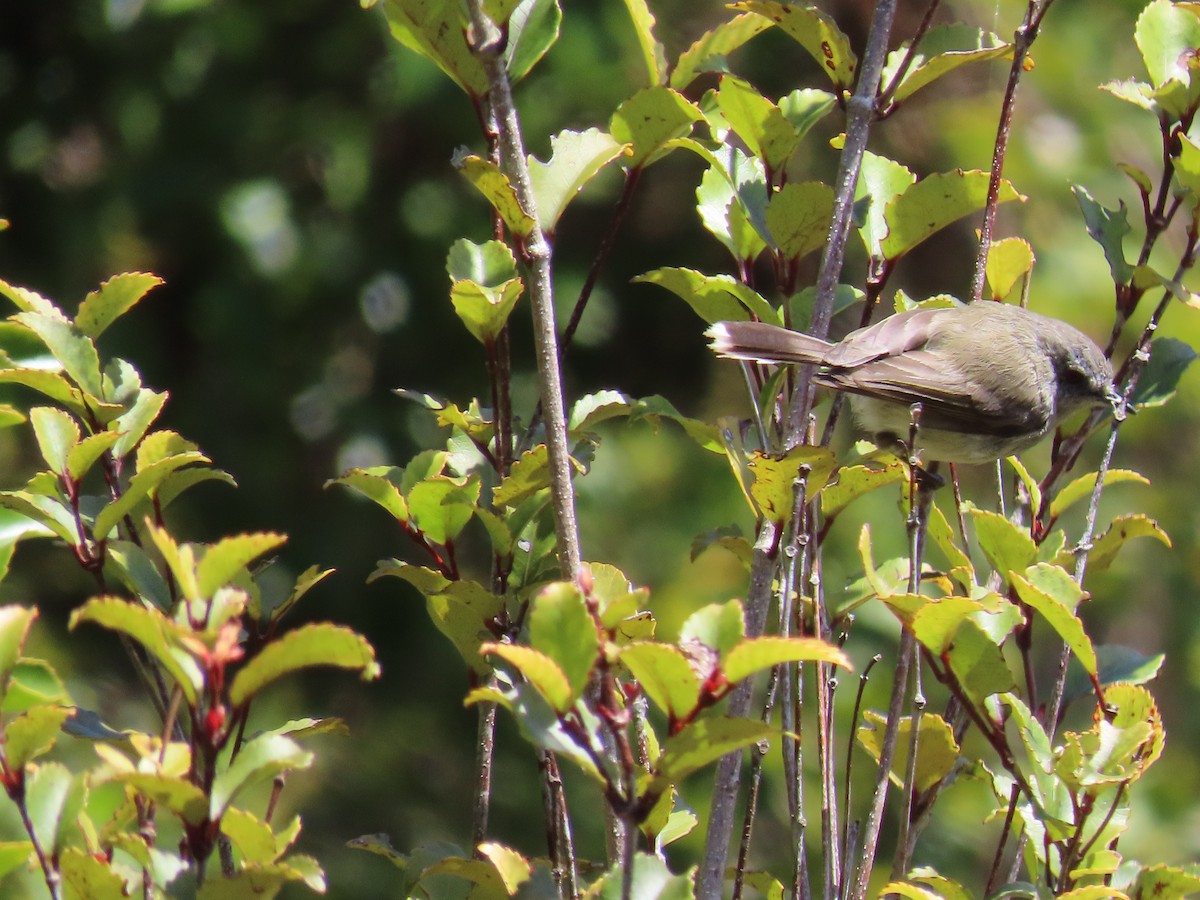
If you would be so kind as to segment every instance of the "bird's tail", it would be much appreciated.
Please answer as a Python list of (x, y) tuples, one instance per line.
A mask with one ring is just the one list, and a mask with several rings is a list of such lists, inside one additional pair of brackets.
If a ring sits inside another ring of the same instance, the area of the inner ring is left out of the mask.
[(832, 345), (815, 337), (767, 323), (743, 321), (723, 321), (715, 324), (706, 332), (712, 350), (722, 357), (772, 363), (802, 363), (821, 364), (826, 353)]

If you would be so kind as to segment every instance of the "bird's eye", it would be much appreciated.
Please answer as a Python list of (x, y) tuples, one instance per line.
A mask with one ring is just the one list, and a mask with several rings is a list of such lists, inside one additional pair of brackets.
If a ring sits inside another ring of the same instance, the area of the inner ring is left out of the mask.
[(1086, 388), (1089, 383), (1088, 376), (1081, 370), (1069, 367), (1062, 373), (1062, 379), (1066, 386), (1077, 388)]

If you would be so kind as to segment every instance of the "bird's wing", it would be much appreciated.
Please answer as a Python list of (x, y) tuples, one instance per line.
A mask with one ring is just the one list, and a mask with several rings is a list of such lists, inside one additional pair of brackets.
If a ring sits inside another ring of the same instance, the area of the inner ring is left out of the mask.
[(920, 309), (898, 313), (867, 327), (853, 331), (826, 353), (825, 362), (830, 366), (851, 368), (924, 348), (934, 333), (933, 328), (945, 314), (957, 312), (949, 309)]
[(947, 431), (985, 435), (1008, 436), (1041, 430), (1047, 423), (1045, 417), (1023, 407), (1020, 414), (1005, 412), (1003, 403), (988, 400), (975, 381), (960, 372), (946, 371), (944, 360), (927, 351), (913, 350), (902, 355), (882, 358), (851, 368), (834, 368), (821, 372), (817, 377), (818, 383), (864, 396), (907, 406), (918, 402), (922, 404), (921, 422), (926, 427)]

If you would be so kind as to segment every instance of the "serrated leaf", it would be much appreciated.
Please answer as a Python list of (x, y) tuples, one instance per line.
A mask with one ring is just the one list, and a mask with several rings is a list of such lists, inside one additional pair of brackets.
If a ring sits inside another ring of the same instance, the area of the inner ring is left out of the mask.
[(768, 636), (745, 639), (730, 650), (723, 664), (724, 674), (731, 683), (740, 681), (756, 672), (784, 662), (823, 662), (850, 670), (853, 668), (845, 654), (835, 646), (817, 638)]
[(456, 314), (472, 336), (485, 345), (493, 343), (499, 335), (524, 291), (524, 284), (521, 278), (514, 278), (496, 287), (484, 286), (472, 281), (456, 281), (451, 286), (450, 299)]
[(551, 157), (544, 163), (531, 157), (528, 164), (530, 182), (537, 205), (539, 222), (544, 232), (553, 233), (560, 217), (568, 204), (597, 173), (623, 153), (625, 145), (614, 139), (612, 134), (593, 128), (582, 132), (563, 131), (551, 137)]
[(533, 869), (529, 860), (515, 850), (493, 841), (479, 844), (478, 851), (494, 868), (509, 895), (515, 895), (519, 887), (531, 878)]
[[(885, 206), (884, 213), (887, 233), (880, 243), (880, 251), (887, 260), (897, 260), (932, 235), (963, 216), (982, 209), (985, 205), (990, 177), (987, 172), (956, 170), (952, 172), (931, 174), (911, 186)], [(1007, 181), (1001, 181), (998, 202), (1026, 199)]]
[[(917, 791), (924, 791), (939, 783), (953, 770), (959, 756), (959, 746), (953, 735), (953, 729), (940, 715), (926, 713), (921, 717), (918, 734), (918, 748), (914, 786)], [(889, 777), (897, 787), (902, 787), (908, 767), (908, 757), (912, 742), (913, 718), (908, 716), (899, 719), (896, 744)], [(867, 709), (864, 713), (864, 725), (857, 731), (857, 741), (878, 762), (881, 756), (881, 745), (886, 719), (883, 715)]]
[(75, 318), (75, 325), (84, 334), (92, 338), (98, 337), (109, 325), (135, 305), (152, 289), (163, 283), (162, 279), (150, 273), (130, 272), (116, 275), (106, 281), (96, 290), (89, 293), (81, 304)]
[(536, 220), (524, 210), (510, 181), (496, 164), (475, 155), (465, 155), (454, 160), (454, 165), (467, 180), (480, 192), (513, 232), (520, 237), (528, 237), (537, 225)]
[(221, 833), (227, 837), (240, 852), (243, 858), (252, 863), (275, 861), (280, 852), (276, 845), (275, 837), (270, 826), (260, 820), (248, 811), (236, 808), (229, 808), (221, 820)]
[(540, 444), (521, 455), (513, 464), (508, 475), (493, 489), (493, 502), (496, 507), (516, 506), (528, 499), (541, 490), (549, 487), (549, 474), (548, 451), (544, 444)]
[(211, 462), (205, 455), (195, 451), (190, 451), (161, 459), (144, 468), (139, 464), (139, 470), (130, 480), (121, 496), (104, 506), (94, 520), (93, 533), (97, 539), (105, 539), (126, 516), (131, 514), (139, 504), (152, 495), (160, 484), (173, 472), (186, 466)]
[[(1071, 506), (1080, 500), (1090, 497), (1095, 487), (1096, 473), (1090, 473), (1076, 478), (1062, 488), (1051, 502), (1050, 515), (1052, 519), (1057, 519)], [(1149, 485), (1150, 480), (1136, 471), (1121, 469), (1110, 469), (1105, 471), (1104, 486), (1130, 482)]]
[[(1168, 548), (1172, 546), (1169, 536), (1162, 529), (1157, 522), (1143, 515), (1122, 515), (1114, 518), (1107, 531), (1095, 541), (1088, 555), (1089, 570), (1102, 571), (1110, 566), (1116, 555), (1128, 541), (1138, 538), (1153, 538)], [(1069, 552), (1054, 561), (1060, 565), (1070, 565), (1074, 556)]]
[(950, 669), (966, 694), (977, 703), (981, 703), (989, 696), (1011, 690), (1016, 683), (1000, 649), (983, 629), (972, 621), (967, 620), (960, 626), (946, 655)]
[(1123, 237), (1131, 231), (1127, 216), (1127, 210), (1123, 202), (1114, 210), (1103, 207), (1082, 185), (1073, 185), (1072, 190), (1079, 204), (1089, 236), (1100, 245), (1108, 262), (1113, 282), (1123, 285), (1128, 284), (1134, 271), (1124, 256)]
[[(701, 111), (681, 94), (669, 88), (655, 84), (638, 92), (620, 104), (612, 117), (609, 125), (612, 137), (618, 142), (628, 146), (628, 156), (620, 161), (630, 169), (646, 167), (668, 153), (673, 142), (691, 133), (695, 123), (704, 119)], [(627, 5), (641, 5), (644, 9), (644, 0), (626, 0)]]
[(82, 898), (89, 900), (127, 900), (129, 893), (125, 880), (111, 864), (101, 860), (79, 847), (66, 847), (62, 853), (58, 866), (62, 886), (66, 888), (66, 896)]
[(69, 377), (87, 394), (99, 400), (104, 400), (101, 378), (99, 357), (92, 340), (66, 321), (57, 317), (31, 312), (22, 312), (12, 318), (33, 332), (41, 339)]
[(3, 701), (29, 631), (38, 614), (38, 609), (17, 605), (0, 606), (0, 701)]
[(67, 472), (70, 477), (77, 482), (83, 479), (103, 454), (113, 448), (119, 441), (120, 435), (112, 430), (89, 435), (72, 448), (67, 456)]
[(38, 659), (21, 659), (13, 670), (3, 698), (2, 712), (9, 715), (20, 713), (34, 706), (45, 704), (71, 704), (71, 699), (62, 681), (49, 663)]
[(873, 461), (866, 465), (843, 466), (837, 470), (835, 479), (820, 493), (822, 515), (827, 519), (835, 517), (855, 500), (862, 496), (879, 489), (905, 480), (904, 464), (897, 459), (891, 462), (883, 462)]
[(213, 782), (209, 808), (209, 820), (218, 822), (228, 806), (242, 790), (255, 784), (272, 778), (286, 771), (307, 768), (313, 760), (313, 753), (304, 750), (292, 740), (280, 735), (267, 734), (254, 738), (243, 746), (228, 768), (218, 774)]
[(761, 162), (755, 157), (748, 157), (735, 147), (729, 147), (720, 158), (711, 160), (696, 191), (697, 209), (704, 225), (738, 260), (747, 261), (754, 259), (766, 246), (767, 231), (765, 217), (768, 195), (765, 171)]
[(480, 495), (481, 485), (479, 479), (473, 479), (464, 486), (445, 476), (435, 476), (415, 485), (408, 494), (409, 511), (418, 528), (432, 541), (442, 544), (457, 537), (473, 516)]
[(338, 477), (328, 480), (325, 484), (326, 489), (332, 485), (344, 485), (378, 504), (400, 522), (407, 522), (409, 518), (408, 505), (397, 486), (389, 479), (381, 475), (362, 469), (352, 469)]
[(318, 666), (329, 666), (357, 670), (363, 680), (372, 680), (378, 677), (380, 671), (373, 648), (362, 636), (347, 628), (329, 623), (312, 623), (288, 632), (270, 642), (238, 671), (230, 687), (230, 702), (235, 707), (241, 707), (275, 680), (303, 669)]
[(6, 764), (14, 771), (21, 771), (28, 763), (52, 749), (65, 720), (73, 713), (68, 707), (37, 706), (19, 715), (7, 722), (3, 730)]
[[(922, 38), (907, 70), (893, 96), (895, 102), (901, 102), (939, 78), (967, 64), (996, 59), (1007, 59), (1012, 57), (1012, 44), (1001, 41), (996, 35), (970, 26), (956, 24), (931, 28)], [(907, 42), (890, 53), (882, 75), (882, 84), (890, 85), (910, 46)]]
[(0, 279), (0, 294), (7, 298), (16, 305), (19, 310), (50, 316), (65, 322), (70, 321), (52, 301), (30, 289), (10, 284)]
[[(863, 154), (860, 172), (855, 194), (855, 219), (860, 236), (869, 255), (874, 258), (882, 258), (881, 245), (889, 230), (884, 215), (889, 203), (909, 189), (916, 181), (916, 175), (900, 163), (868, 151)], [(843, 143), (840, 139), (832, 143), (839, 150)]]
[(797, 482), (803, 482), (803, 496), (806, 501), (812, 501), (825, 486), (836, 470), (837, 462), (835, 455), (827, 448), (798, 445), (782, 455), (775, 456), (755, 452), (748, 464), (754, 479), (750, 486), (750, 493), (762, 516), (777, 524), (787, 523), (791, 519), (798, 489)]
[(666, 81), (667, 65), (665, 51), (661, 43), (655, 38), (654, 31), (656, 20), (645, 0), (624, 0), (634, 27), (646, 79), (645, 84), (652, 86), (662, 85)]
[(799, 43), (817, 62), (836, 88), (844, 90), (853, 88), (857, 62), (848, 38), (829, 15), (813, 7), (807, 7), (768, 0), (745, 0), (731, 5), (734, 10), (754, 12), (768, 19)]
[(0, 491), (0, 506), (36, 523), (63, 540), (69, 545), (74, 546), (81, 540), (75, 529), (75, 522), (72, 514), (62, 502), (43, 496), (22, 491)]
[(200, 597), (210, 597), (220, 588), (226, 585), (253, 560), (281, 546), (287, 540), (286, 535), (274, 533), (255, 533), (229, 536), (205, 548), (204, 554), (197, 564), (196, 575)]
[(516, 260), (510, 248), (501, 241), (492, 240), (477, 244), (464, 238), (453, 242), (447, 256), (446, 269), (452, 283), (459, 281), (472, 281), (491, 287), (501, 286), (517, 275)]
[(725, 57), (755, 36), (771, 27), (773, 22), (755, 13), (745, 12), (718, 24), (706, 32), (678, 57), (670, 78), (670, 86), (677, 90), (685, 90), (701, 73), (715, 69), (725, 71)]
[(747, 81), (728, 75), (722, 78), (716, 97), (718, 108), (729, 125), (753, 155), (761, 160), (770, 172), (778, 172), (784, 168), (799, 144), (800, 136), (795, 128), (774, 103), (762, 95)]

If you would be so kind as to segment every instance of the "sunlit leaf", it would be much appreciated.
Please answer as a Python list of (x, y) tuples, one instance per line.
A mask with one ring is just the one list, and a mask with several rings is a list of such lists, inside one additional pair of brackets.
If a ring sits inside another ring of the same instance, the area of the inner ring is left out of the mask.
[[(880, 251), (887, 260), (897, 260), (932, 235), (963, 216), (982, 209), (986, 201), (990, 176), (984, 171), (957, 171), (931, 174), (909, 187), (899, 196), (885, 205), (884, 214), (887, 233), (880, 243)], [(1026, 199), (1007, 181), (1001, 181), (998, 202)]]
[(1118, 284), (1128, 284), (1133, 274), (1133, 269), (1124, 257), (1123, 239), (1130, 231), (1126, 208), (1122, 200), (1117, 210), (1105, 208), (1081, 185), (1073, 185), (1072, 189), (1079, 204), (1089, 236), (1100, 245), (1108, 262), (1113, 281)]
[(771, 27), (773, 22), (755, 13), (745, 12), (718, 24), (706, 32), (679, 56), (670, 78), (670, 86), (677, 90), (685, 90), (701, 73), (714, 70), (725, 71), (725, 60), (728, 54), (739, 48), (755, 36)]
[[(959, 756), (959, 744), (955, 741), (952, 727), (940, 716), (926, 712), (920, 719), (915, 784), (916, 791), (924, 791), (943, 780), (953, 769)], [(902, 786), (908, 769), (908, 758), (912, 740), (913, 720), (909, 715), (899, 720), (892, 766), (889, 775), (895, 785)], [(857, 732), (858, 743), (878, 762), (881, 756), (882, 739), (887, 717), (868, 709), (864, 714), (865, 723)]]
[(116, 275), (106, 281), (96, 290), (89, 293), (81, 304), (75, 318), (75, 325), (83, 333), (92, 338), (98, 337), (105, 329), (142, 299), (147, 292), (163, 283), (162, 279), (151, 273), (129, 272)]
[(213, 783), (209, 808), (209, 819), (218, 822), (227, 807), (242, 790), (287, 771), (306, 768), (312, 763), (313, 753), (304, 750), (292, 740), (280, 735), (266, 734), (252, 739), (242, 747), (238, 754), (224, 771), (218, 773)]
[(851, 89), (853, 85), (857, 62), (848, 38), (838, 27), (830, 16), (814, 7), (787, 4), (770, 0), (746, 0), (733, 4), (730, 8), (756, 13), (768, 19), (799, 43), (816, 61), (838, 89)]
[(593, 666), (600, 655), (600, 639), (596, 622), (588, 611), (582, 594), (576, 586), (568, 582), (557, 582), (546, 587), (533, 599), (529, 612), (530, 643), (537, 650), (547, 655), (556, 662), (566, 677), (571, 689), (571, 701), (578, 699), (589, 682)]
[[(656, 85), (641, 90), (619, 105), (610, 122), (611, 135), (616, 141), (629, 146), (629, 156), (620, 161), (630, 168), (644, 167), (656, 161), (668, 152), (674, 141), (691, 133), (696, 122), (703, 120), (703, 115), (696, 106), (679, 93), (663, 86)], [(644, 4), (644, 0), (626, 0), (627, 4)]]
[(275, 680), (303, 669), (315, 666), (329, 666), (357, 670), (365, 681), (377, 678), (380, 670), (372, 647), (365, 639), (350, 629), (329, 623), (312, 623), (288, 632), (270, 642), (239, 670), (233, 680), (229, 694), (231, 704), (239, 708)]
[(724, 673), (730, 682), (740, 681), (756, 672), (784, 662), (822, 662), (848, 669), (853, 668), (845, 654), (834, 645), (816, 638), (765, 636), (743, 640), (729, 651), (723, 666)]
[(542, 229), (548, 233), (553, 232), (562, 213), (570, 202), (597, 173), (623, 153), (624, 145), (607, 132), (594, 128), (581, 132), (564, 131), (551, 137), (551, 157), (544, 163), (531, 157), (529, 161), (529, 176), (538, 211), (538, 218)]

